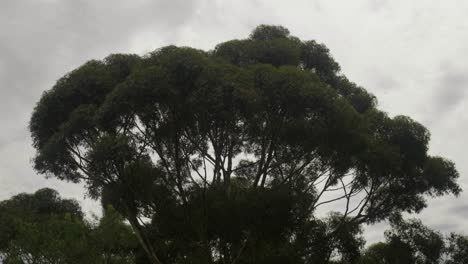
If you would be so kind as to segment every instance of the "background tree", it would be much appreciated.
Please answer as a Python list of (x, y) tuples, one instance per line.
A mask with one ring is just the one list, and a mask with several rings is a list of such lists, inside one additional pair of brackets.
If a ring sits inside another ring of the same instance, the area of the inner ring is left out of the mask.
[(83, 221), (83, 215), (77, 202), (73, 200), (61, 199), (56, 191), (49, 189), (42, 189), (32, 194), (20, 194), (0, 203), (0, 225), (2, 230), (0, 232), (0, 249), (2, 261), (6, 263), (77, 263), (73, 258), (82, 259), (85, 255), (90, 257), (86, 260), (94, 259), (93, 252), (88, 250), (86, 243), (87, 229), (86, 225)]
[(468, 236), (459, 234), (452, 233), (447, 239), (447, 250), (446, 248), (447, 256), (447, 264), (466, 263), (468, 263)]
[(21, 194), (14, 196), (10, 199), (0, 202), (0, 262), (8, 264), (53, 264), (92, 263), (121, 264), (134, 263), (134, 252), (137, 247), (135, 238), (129, 226), (125, 225), (120, 217), (110, 208), (96, 227), (84, 219), (80, 207), (76, 201), (60, 198), (57, 192), (51, 189), (42, 189), (32, 194)]
[[(359, 240), (347, 246), (339, 242), (340, 230), (358, 232), (360, 224), (377, 222), (399, 212), (418, 212), (426, 206), (425, 197), (459, 193), (458, 174), (453, 163), (443, 158), (428, 156), (429, 132), (420, 124), (405, 116), (390, 117), (377, 109), (375, 97), (345, 77), (325, 46), (314, 41), (303, 41), (293, 36), (284, 27), (263, 25), (256, 28), (249, 38), (221, 43), (210, 52), (171, 46), (162, 48), (144, 56), (118, 54), (109, 56), (102, 61), (92, 60), (61, 78), (51, 90), (45, 92), (34, 110), (30, 123), (33, 144), (37, 151), (34, 161), (37, 172), (73, 182), (84, 181), (91, 196), (113, 206), (131, 225), (151, 263), (310, 263), (310, 259), (321, 256), (316, 238), (327, 237), (328, 252), (340, 251), (345, 260), (355, 261), (347, 249), (361, 247)], [(332, 222), (323, 224), (315, 213), (317, 208), (331, 202), (342, 208)], [(333, 231), (323, 226), (333, 226)]]
[(385, 242), (380, 242), (372, 245), (365, 249), (358, 263), (367, 264), (375, 264), (379, 263), (388, 264), (406, 263), (411, 264), (445, 264), (466, 263), (468, 255), (468, 241), (467, 237), (462, 235), (453, 233), (447, 236), (444, 236), (438, 232), (431, 229), (421, 223), (421, 221), (414, 219), (404, 220), (400, 217), (393, 217), (391, 225), (393, 227), (385, 232)]
[(425, 226), (418, 220), (413, 219), (405, 221), (400, 217), (391, 218), (391, 223), (392, 229), (385, 233), (386, 238), (391, 242), (394, 240), (409, 246), (414, 254), (415, 259), (417, 264), (438, 264), (444, 254), (445, 245), (443, 235)]

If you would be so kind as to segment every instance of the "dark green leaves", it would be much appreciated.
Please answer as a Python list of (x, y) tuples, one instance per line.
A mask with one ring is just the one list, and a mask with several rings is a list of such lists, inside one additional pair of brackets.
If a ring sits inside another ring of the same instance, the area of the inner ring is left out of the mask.
[[(33, 145), (38, 151), (33, 163), (38, 172), (73, 181), (84, 180), (91, 197), (101, 198), (104, 205), (110, 204), (131, 223), (150, 261), (154, 263), (214, 263), (270, 263), (275, 259), (284, 263), (304, 263), (304, 257), (326, 260), (334, 250), (339, 250), (343, 261), (353, 262), (361, 243), (359, 239), (353, 240), (360, 232), (360, 224), (380, 221), (395, 213), (418, 212), (426, 206), (425, 197), (461, 192), (456, 182), (458, 174), (451, 161), (428, 156), (429, 132), (422, 125), (405, 116), (390, 117), (377, 109), (375, 97), (343, 76), (326, 46), (315, 41), (303, 41), (293, 36), (284, 27), (263, 25), (256, 28), (248, 39), (221, 42), (211, 53), (186, 47), (167, 46), (142, 57), (134, 55), (112, 55), (101, 61), (91, 61), (66, 75), (49, 91), (45, 92), (35, 109), (30, 123)], [(314, 215), (318, 206), (334, 202), (345, 207), (325, 224)], [(317, 241), (304, 240), (326, 238), (327, 254), (320, 254), (309, 247), (319, 245)]]
[(290, 34), (289, 30), (288, 29), (281, 26), (262, 25), (258, 25), (253, 31), (250, 36), (251, 39), (258, 40), (262, 40), (266, 41), (274, 39), (288, 38)]
[(135, 236), (129, 226), (124, 223), (122, 218), (109, 206), (99, 224), (94, 225), (84, 219), (81, 209), (76, 200), (62, 199), (55, 190), (47, 189), (41, 189), (33, 194), (21, 194), (14, 196), (8, 200), (0, 202), (0, 262), (5, 263), (56, 263), (60, 264), (81, 263), (134, 263), (134, 251), (138, 248)]
[(458, 195), (461, 191), (461, 189), (455, 181), (459, 178), (459, 174), (456, 169), (454, 163), (448, 160), (441, 157), (429, 157), (426, 161), (423, 170), (423, 176), (429, 189), (429, 193), (433, 195), (441, 195), (451, 193)]

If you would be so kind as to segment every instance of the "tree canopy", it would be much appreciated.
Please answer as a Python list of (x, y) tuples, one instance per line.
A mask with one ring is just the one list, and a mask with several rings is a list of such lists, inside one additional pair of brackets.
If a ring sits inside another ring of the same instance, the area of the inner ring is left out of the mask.
[[(131, 225), (150, 263), (324, 263), (335, 255), (351, 264), (356, 262), (363, 243), (359, 237), (362, 223), (374, 223), (405, 212), (418, 212), (426, 206), (426, 198), (450, 194), (458, 194), (461, 190), (456, 181), (459, 176), (454, 164), (446, 158), (428, 155), (429, 132), (424, 126), (406, 116), (391, 117), (379, 109), (374, 96), (345, 77), (326, 46), (313, 40), (305, 41), (291, 35), (285, 27), (261, 25), (246, 39), (229, 41), (218, 44), (211, 52), (185, 47), (167, 46), (145, 55), (113, 54), (102, 60), (92, 60), (62, 77), (53, 88), (45, 92), (35, 108), (30, 121), (30, 129), (35, 150), (34, 166), (37, 172), (73, 182), (85, 182), (90, 196), (114, 207)], [(336, 209), (327, 217), (320, 217), (315, 210), (321, 206), (334, 203)]]

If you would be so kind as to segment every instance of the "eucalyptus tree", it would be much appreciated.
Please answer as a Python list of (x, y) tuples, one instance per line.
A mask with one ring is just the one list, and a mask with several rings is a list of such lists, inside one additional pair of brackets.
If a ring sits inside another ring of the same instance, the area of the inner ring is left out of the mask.
[[(92, 60), (62, 77), (51, 90), (45, 91), (32, 114), (30, 128), (35, 149), (34, 167), (39, 173), (74, 182), (84, 182), (90, 195), (106, 204), (112, 204), (131, 224), (151, 263), (307, 263), (327, 261), (333, 251), (344, 249), (336, 243), (345, 230), (358, 235), (360, 224), (380, 221), (392, 214), (403, 212), (418, 212), (426, 206), (426, 197), (460, 193), (454, 163), (442, 157), (428, 155), (429, 132), (425, 127), (406, 116), (391, 117), (377, 109), (375, 96), (345, 78), (326, 46), (313, 40), (303, 41), (293, 36), (284, 27), (260, 25), (248, 38), (221, 43), (208, 52), (187, 47), (167, 46), (143, 56), (128, 54), (113, 54), (102, 60)], [(324, 220), (316, 214), (317, 208), (331, 204), (343, 207)]]

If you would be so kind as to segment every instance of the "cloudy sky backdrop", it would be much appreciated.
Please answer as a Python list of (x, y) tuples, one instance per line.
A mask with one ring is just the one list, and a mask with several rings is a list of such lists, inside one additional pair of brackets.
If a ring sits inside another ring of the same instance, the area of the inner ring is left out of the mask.
[[(292, 34), (304, 39), (314, 39), (327, 45), (349, 79), (361, 85), (378, 97), (380, 107), (391, 115), (402, 114), (409, 115), (429, 128), (432, 134), (430, 153), (443, 155), (455, 161), (462, 176), (459, 182), (467, 191), (458, 198), (448, 197), (432, 200), (429, 207), (420, 216), (426, 224), (446, 232), (454, 231), (461, 232), (468, 230), (468, 161), (465, 151), (468, 146), (468, 114), (465, 110), (468, 102), (468, 61), (465, 56), (468, 52), (468, 1), (452, 1), (362, 0), (355, 1), (319, 0), (244, 0), (163, 0), (0, 0), (0, 201), (20, 192), (31, 192), (42, 187), (56, 188), (64, 196), (79, 199), (87, 212), (99, 211), (96, 204), (85, 197), (81, 186), (44, 178), (35, 174), (31, 167), (31, 159), (34, 154), (27, 127), (31, 112), (43, 91), (51, 88), (57, 79), (90, 59), (101, 59), (111, 53), (136, 53), (141, 55), (160, 47), (171, 44), (190, 46), (207, 50), (212, 49), (217, 43), (234, 38), (245, 38), (257, 24), (279, 24), (289, 28)], [(372, 241), (381, 238), (383, 224), (366, 229), (366, 236)]]

